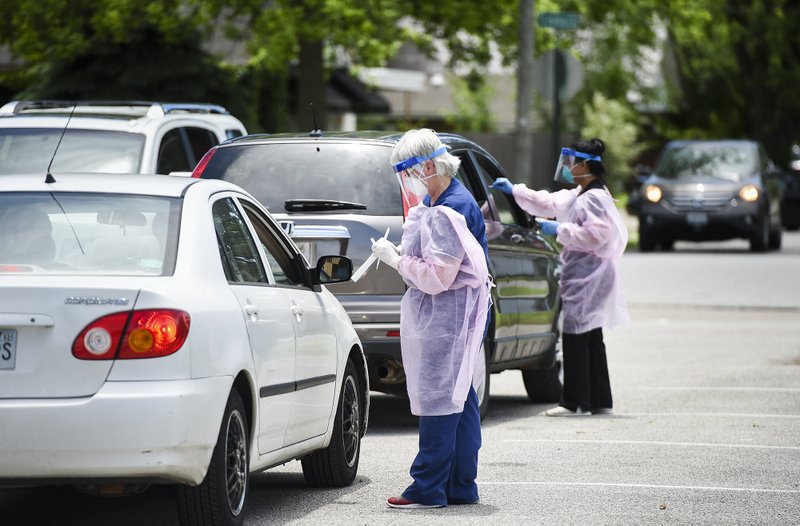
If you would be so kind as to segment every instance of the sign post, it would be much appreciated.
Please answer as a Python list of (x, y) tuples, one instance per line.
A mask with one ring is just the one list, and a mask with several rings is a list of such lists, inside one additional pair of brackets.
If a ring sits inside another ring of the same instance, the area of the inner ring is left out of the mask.
[(554, 170), (558, 159), (560, 148), (560, 129), (561, 97), (558, 89), (563, 81), (562, 65), (563, 59), (558, 48), (558, 31), (563, 30), (576, 30), (578, 21), (578, 14), (574, 12), (544, 12), (539, 15), (537, 19), (539, 25), (543, 27), (548, 27), (556, 30), (556, 54), (553, 61), (553, 97), (554, 103), (552, 153), (554, 156), (553, 166)]

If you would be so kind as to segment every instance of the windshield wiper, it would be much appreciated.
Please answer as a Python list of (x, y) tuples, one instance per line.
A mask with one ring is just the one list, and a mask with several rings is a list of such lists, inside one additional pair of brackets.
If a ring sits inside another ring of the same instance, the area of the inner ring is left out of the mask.
[(286, 212), (311, 211), (342, 210), (355, 209), (361, 209), (366, 210), (367, 206), (360, 203), (334, 200), (320, 199), (287, 199), (284, 204)]

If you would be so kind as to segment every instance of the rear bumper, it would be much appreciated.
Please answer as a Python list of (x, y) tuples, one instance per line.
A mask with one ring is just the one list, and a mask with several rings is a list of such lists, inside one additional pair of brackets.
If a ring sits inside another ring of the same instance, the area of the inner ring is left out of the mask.
[(108, 382), (91, 398), (71, 399), (0, 400), (0, 485), (20, 485), (57, 482), (72, 483), (92, 481), (113, 482), (171, 482), (198, 485), (204, 478), (217, 437), (222, 416), (232, 381), (230, 376), (189, 380), (148, 382)]

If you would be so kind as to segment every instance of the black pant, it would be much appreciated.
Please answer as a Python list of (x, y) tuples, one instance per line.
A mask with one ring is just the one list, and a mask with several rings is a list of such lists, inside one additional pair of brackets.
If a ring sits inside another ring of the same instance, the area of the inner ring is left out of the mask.
[(573, 411), (579, 407), (585, 411), (591, 411), (597, 409), (612, 409), (612, 399), (605, 347), (601, 328), (597, 328), (588, 332), (577, 334), (562, 334), (564, 382), (560, 405)]

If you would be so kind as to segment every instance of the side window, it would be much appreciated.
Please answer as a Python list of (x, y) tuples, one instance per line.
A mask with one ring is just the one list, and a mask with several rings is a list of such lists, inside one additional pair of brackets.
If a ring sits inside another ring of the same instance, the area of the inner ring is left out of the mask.
[(470, 162), (466, 152), (453, 152), (453, 154), (461, 160), (461, 163), (455, 177), (457, 179), (467, 188), (476, 200), (479, 206), (483, 207), (485, 202), (482, 192), (477, 192), (474, 187), (473, 182), (466, 172), (466, 165)]
[(242, 136), (243, 134), (240, 130), (236, 129), (226, 129), (225, 131), (227, 140), (228, 139), (230, 139)]
[(478, 152), (474, 152), (474, 156), (477, 162), (478, 167), (477, 171), (488, 194), (493, 201), (501, 223), (509, 225), (517, 223), (516, 218), (516, 214), (509, 200), (511, 197), (499, 190), (489, 188), (495, 179), (503, 175), (490, 160)]
[(190, 145), (191, 152), (193, 157), (192, 161), (193, 165), (196, 165), (207, 151), (217, 144), (218, 142), (216, 135), (210, 130), (202, 128), (192, 127), (187, 127), (185, 129)]
[(156, 172), (160, 174), (166, 174), (177, 171), (190, 171), (194, 168), (189, 162), (180, 129), (173, 129), (165, 134), (159, 147)]
[(212, 213), (223, 265), (226, 269), (226, 275), (231, 283), (267, 283), (268, 281), (254, 241), (242, 216), (231, 198), (224, 198), (214, 203), (212, 207)]
[(303, 284), (303, 276), (294, 257), (280, 234), (270, 226), (270, 222), (265, 218), (254, 208), (250, 206), (244, 201), (240, 201), (254, 227), (267, 259), (276, 284), (283, 285), (298, 285)]

